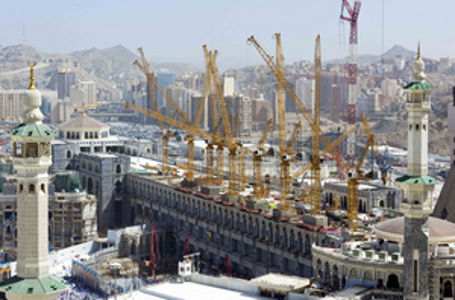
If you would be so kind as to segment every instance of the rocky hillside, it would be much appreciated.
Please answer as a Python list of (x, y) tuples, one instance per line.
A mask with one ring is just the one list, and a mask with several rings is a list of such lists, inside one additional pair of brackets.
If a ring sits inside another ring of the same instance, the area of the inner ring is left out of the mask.
[[(28, 45), (21, 44), (17, 45), (4, 47), (0, 46), (0, 88), (7, 89), (22, 89), (26, 86), (29, 74), (27, 64), (28, 61), (37, 61), (36, 72), (37, 86), (43, 89), (56, 89), (56, 72), (61, 68), (69, 68), (75, 72), (78, 80), (92, 80), (96, 82), (98, 87), (110, 91), (116, 90), (119, 84), (124, 84), (133, 79), (143, 79), (143, 75), (136, 68), (132, 66), (133, 61), (138, 58), (137, 54), (120, 45), (104, 49), (93, 48), (86, 50), (77, 51), (67, 54), (50, 54), (42, 52)], [(159, 71), (164, 69), (169, 72), (177, 74), (197, 70), (188, 64), (172, 63), (163, 63), (155, 64), (152, 62), (150, 67)]]

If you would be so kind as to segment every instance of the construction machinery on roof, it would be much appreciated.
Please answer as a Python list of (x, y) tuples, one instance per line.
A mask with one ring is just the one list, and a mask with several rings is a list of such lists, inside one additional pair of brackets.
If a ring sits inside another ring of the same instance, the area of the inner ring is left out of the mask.
[[(284, 88), (286, 92), (290, 97), (300, 113), (301, 113), (314, 132), (314, 134), (318, 134), (323, 145), (327, 148), (330, 144), (330, 140), (326, 136), (322, 134), (322, 131), (319, 125), (315, 122), (313, 117), (301, 100), (294, 91), (289, 83), (285, 78), (283, 73), (278, 66), (273, 60), (271, 56), (263, 49), (255, 39), (252, 35), (248, 40), (249, 43), (254, 46), (267, 65), (274, 75), (277, 80)], [(331, 149), (330, 153), (331, 153), (335, 160), (336, 160), (340, 170), (345, 170), (344, 166), (344, 162), (340, 156), (340, 155), (335, 149)]]

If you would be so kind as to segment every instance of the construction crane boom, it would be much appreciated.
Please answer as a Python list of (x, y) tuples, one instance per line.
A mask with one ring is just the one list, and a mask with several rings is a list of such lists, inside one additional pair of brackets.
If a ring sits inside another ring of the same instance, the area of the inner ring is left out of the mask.
[[(330, 142), (327, 137), (324, 136), (322, 131), (319, 126), (317, 126), (311, 114), (293, 89), (282, 73), (278, 72), (278, 67), (274, 62), (271, 56), (263, 49), (255, 39), (252, 35), (247, 41), (254, 46), (274, 75), (276, 79), (282, 83), (288, 95), (289, 95), (299, 111), (303, 116), (312, 129), (317, 132), (321, 135), (321, 141), (325, 148), (330, 144)], [(343, 160), (337, 151), (333, 150), (330, 152), (339, 164), (341, 170), (344, 170)]]

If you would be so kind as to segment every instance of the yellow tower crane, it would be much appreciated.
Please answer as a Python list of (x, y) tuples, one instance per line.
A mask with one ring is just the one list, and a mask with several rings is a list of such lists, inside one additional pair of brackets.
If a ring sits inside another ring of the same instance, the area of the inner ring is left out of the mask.
[(253, 168), (254, 190), (254, 195), (256, 199), (263, 196), (265, 191), (264, 190), (263, 178), (262, 173), (262, 163), (263, 157), (271, 155), (268, 151), (265, 151), (264, 146), (271, 128), (273, 125), (273, 119), (270, 119), (267, 124), (267, 126), (261, 139), (257, 145), (257, 150), (253, 154)]
[(374, 150), (374, 136), (371, 130), (371, 128), (364, 115), (361, 115), (364, 129), (368, 139), (366, 146), (359, 161), (355, 166), (355, 176), (351, 175), (348, 179), (347, 198), (347, 211), (348, 225), (349, 229), (354, 232), (358, 230), (358, 226), (359, 222), (358, 217), (359, 204), (358, 193), (358, 188), (360, 181), (373, 180), (373, 165), (372, 168), (371, 175), (364, 175), (361, 168), (366, 157), (369, 149), (371, 146), (373, 154), (377, 154), (377, 151)]
[[(189, 125), (183, 128), (186, 132), (187, 136), (184, 138), (187, 143), (187, 171), (186, 176), (188, 180), (194, 180), (194, 134), (191, 129), (192, 128), (199, 125), (201, 119), (205, 101), (211, 83), (211, 76), (209, 70), (210, 54), (207, 50), (205, 44), (203, 48), (206, 59), (206, 81), (200, 101), (199, 101), (195, 119), (192, 123), (176, 102), (169, 94), (154, 78), (154, 76), (150, 76), (146, 77), (149, 83), (149, 77), (154, 86), (149, 86), (149, 90), (153, 91), (152, 95), (154, 94), (155, 88), (162, 94), (165, 99), (173, 108), (180, 117), (182, 124), (187, 124)], [(139, 68), (145, 75), (150, 73), (147, 61), (143, 52), (142, 48), (139, 48), (142, 64), (141, 64), (136, 60), (133, 64)], [(168, 152), (167, 147), (170, 134), (167, 133), (163, 135), (163, 165), (167, 165), (168, 157)]]
[[(317, 123), (315, 122), (313, 117), (291, 86), (284, 76), (283, 72), (281, 72), (279, 66), (274, 62), (272, 58), (259, 44), (252, 35), (248, 40), (249, 43), (254, 46), (267, 65), (274, 75), (277, 80), (284, 88), (286, 92), (290, 97), (300, 113), (301, 113), (307, 122), (315, 133), (320, 136), (322, 144), (326, 147), (330, 144), (330, 140), (323, 134), (321, 129)], [(345, 170), (343, 161), (340, 157), (339, 153), (334, 148), (331, 152), (332, 155), (336, 160), (340, 170)]]
[(284, 155), (282, 153), (281, 156), (280, 161), (283, 174), (283, 178), (282, 185), (280, 191), (280, 198), (281, 203), (280, 210), (283, 212), (289, 211), (290, 207), (289, 198), (291, 181), (290, 168), (290, 162), (295, 160), (294, 151), (294, 147), (300, 130), (302, 125), (303, 124), (299, 121), (294, 128), (292, 135), (285, 150)]
[[(312, 160), (311, 169), (312, 177), (311, 194), (312, 202), (311, 208), (312, 215), (320, 214), (320, 199), (321, 187), (320, 164), (320, 155), (319, 151), (320, 143), (320, 135), (319, 131), (312, 129)], [(321, 81), (322, 68), (321, 59), (321, 55), (320, 36), (318, 35), (316, 39), (315, 51), (314, 58), (314, 73), (315, 87), (313, 111), (314, 123), (313, 128), (319, 128), (320, 116)]]

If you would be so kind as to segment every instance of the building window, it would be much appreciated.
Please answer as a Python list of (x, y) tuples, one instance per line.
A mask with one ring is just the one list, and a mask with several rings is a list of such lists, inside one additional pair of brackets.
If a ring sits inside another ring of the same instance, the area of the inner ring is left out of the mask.
[(426, 125), (424, 123), (422, 126), (423, 131), (424, 130), (426, 130)]
[(409, 125), (409, 130), (412, 130), (412, 124)]
[(119, 174), (121, 173), (121, 168), (120, 164), (117, 164), (116, 167), (116, 173)]
[(418, 261), (415, 259), (414, 258), (413, 265), (413, 278), (414, 282), (413, 283), (413, 291), (416, 292), (418, 291)]
[(34, 193), (35, 191), (35, 186), (32, 184), (30, 184), (29, 187), (29, 193)]
[(19, 186), (19, 192), (23, 192), (23, 185), (22, 182)]
[(71, 158), (72, 156), (72, 154), (70, 150), (68, 150), (66, 154), (67, 159), (68, 158)]
[(44, 193), (46, 193), (45, 185), (43, 182), (41, 185), (41, 191)]
[(419, 124), (416, 124), (416, 129), (418, 132), (419, 128)]
[(70, 137), (70, 132), (66, 132), (66, 138), (69, 139)]

